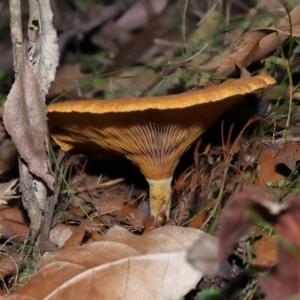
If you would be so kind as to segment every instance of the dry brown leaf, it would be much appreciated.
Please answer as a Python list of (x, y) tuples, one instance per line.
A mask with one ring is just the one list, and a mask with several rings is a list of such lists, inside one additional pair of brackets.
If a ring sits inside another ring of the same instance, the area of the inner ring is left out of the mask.
[(71, 236), (73, 232), (72, 227), (62, 223), (59, 223), (61, 224), (57, 224), (54, 228), (51, 229), (49, 237), (52, 242), (60, 248), (64, 245), (67, 239)]
[(119, 211), (117, 212), (116, 217), (117, 221), (120, 222), (125, 220), (128, 216), (134, 212), (136, 208), (132, 206), (128, 203), (124, 203), (121, 207)]
[(30, 172), (43, 179), (50, 189), (53, 190), (54, 184), (54, 178), (48, 164), (48, 149), (46, 149), (47, 126), (46, 115), (46, 108), (45, 104), (42, 100), (43, 98), (39, 84), (31, 66), (23, 54), (20, 60), (19, 72), (8, 96), (5, 105), (4, 122), (5, 126), (17, 148), (22, 159), (27, 162)]
[(127, 224), (131, 226), (136, 229), (143, 229), (145, 220), (148, 218), (150, 209), (149, 207), (149, 203), (145, 201), (142, 201), (137, 208), (134, 207), (128, 203), (126, 203), (122, 206), (121, 210), (117, 213), (116, 217), (117, 221), (122, 223), (123, 224)]
[(109, 52), (111, 56), (115, 55), (119, 52), (119, 48), (125, 47), (132, 40), (133, 36), (132, 34), (125, 29), (119, 26), (113, 21), (109, 21), (91, 36), (91, 42), (95, 45), (99, 46), (100, 48), (105, 50)]
[(260, 30), (264, 30), (266, 32), (276, 32), (282, 34), (291, 36), (298, 37), (300, 36), (300, 25), (293, 25), (291, 26), (280, 26), (277, 28), (257, 28)]
[(9, 255), (4, 253), (0, 253), (0, 275), (1, 279), (2, 279), (7, 276), (13, 275), (18, 273), (20, 264), (24, 258), (24, 253), (20, 253), (13, 255)]
[(25, 225), (29, 225), (29, 222), (28, 217), (24, 210), (22, 210), (15, 208), (10, 207), (6, 205), (0, 205), (0, 218), (3, 219), (9, 220)]
[(260, 170), (257, 179), (257, 183), (261, 185), (266, 185), (275, 184), (285, 179), (286, 177), (281, 173), (279, 171), (278, 167), (281, 163), (281, 162), (276, 156), (276, 155), (278, 151), (275, 147), (269, 147), (261, 152), (259, 159), (260, 166)]
[(288, 144), (283, 147), (283, 148), (279, 150), (276, 156), (277, 158), (280, 162), (285, 164), (290, 170), (294, 170), (294, 169), (299, 161), (300, 161), (300, 145), (298, 144)]
[(241, 36), (241, 37), (231, 52), (227, 55), (225, 59), (217, 70), (214, 74), (214, 76), (219, 77), (227, 77), (234, 73), (237, 66), (241, 70), (248, 66), (252, 63), (254, 57), (259, 50), (258, 44), (261, 39), (267, 35), (262, 31), (257, 30), (255, 31), (248, 31)]
[[(149, 18), (148, 14), (151, 13), (155, 15), (158, 15), (163, 11), (167, 4), (167, 0), (149, 0), (150, 4), (148, 5), (144, 5), (146, 4), (142, 2), (137, 2), (120, 17), (117, 21), (117, 25), (128, 30), (132, 30), (141, 28), (148, 24)], [(152, 7), (150, 9), (149, 5)]]
[[(90, 226), (86, 228), (86, 235), (84, 238), (84, 243), (87, 244), (95, 242), (102, 241), (102, 236), (99, 231), (99, 229), (101, 230), (105, 230), (105, 226), (102, 223), (100, 224), (95, 223), (96, 226)], [(96, 219), (92, 220), (95, 222)]]
[(279, 7), (280, 7), (281, 3), (280, 0), (262, 0), (258, 1), (256, 8), (259, 11), (270, 10), (270, 8)]
[(93, 243), (74, 249), (45, 254), (42, 260), (40, 271), (24, 286), (17, 291), (2, 298), (23, 300), (28, 299), (79, 299), (83, 300), (104, 299), (124, 300), (125, 299), (163, 300), (177, 299), (189, 292), (195, 286), (202, 276), (200, 272), (194, 270), (186, 261), (186, 248), (190, 247), (194, 241), (206, 234), (198, 230), (179, 227), (165, 226), (143, 236), (137, 236), (132, 234), (120, 227), (114, 227), (103, 237), (104, 241)]
[(66, 63), (61, 66), (57, 69), (57, 72), (55, 80), (51, 85), (49, 92), (47, 96), (50, 97), (60, 94), (72, 89), (75, 89), (76, 85), (77, 85), (83, 82), (83, 80), (87, 81), (88, 80), (88, 76), (82, 73), (81, 73), (79, 64), (70, 64)]
[[(121, 184), (102, 189), (94, 193), (90, 193), (91, 195), (87, 201), (93, 204), (99, 215), (112, 214), (117, 214), (123, 207), (125, 202), (129, 199), (131, 191), (131, 187), (125, 184)], [(81, 193), (77, 196), (80, 197)]]
[(196, 217), (191, 220), (188, 224), (187, 227), (190, 228), (200, 228), (203, 224), (206, 219), (207, 215), (205, 211), (204, 213), (202, 213)]
[[(253, 62), (258, 61), (263, 58), (269, 53), (273, 51), (278, 48), (278, 44), (279, 40), (282, 44), (289, 36), (285, 33), (279, 33), (274, 32), (262, 38), (259, 42), (259, 49), (252, 59)], [(205, 70), (211, 72), (215, 71), (221, 66), (225, 59), (226, 58), (221, 58), (211, 62), (210, 62), (199, 67), (201, 70)], [(291, 23), (295, 26), (300, 24), (300, 3), (290, 12)], [(285, 15), (279, 22), (280, 23), (276, 24), (278, 28), (283, 27), (289, 27), (289, 16)]]
[(2, 239), (9, 240), (19, 243), (23, 243), (28, 236), (29, 236), (30, 230), (28, 226), (12, 221), (3, 219), (0, 219), (0, 236)]
[(93, 209), (89, 207), (90, 209), (91, 210), (86, 210), (87, 206), (86, 207), (76, 208), (71, 207), (66, 211), (63, 209), (55, 213), (53, 219), (53, 224), (63, 223), (72, 224), (79, 224), (85, 220), (84, 216), (87, 216), (84, 214), (89, 214), (91, 213)]
[(87, 219), (81, 223), (79, 227), (75, 228), (74, 228), (73, 232), (65, 242), (61, 248), (61, 250), (66, 250), (70, 249), (75, 248), (81, 245), (84, 237), (86, 233), (86, 227), (91, 224), (89, 219)]
[(252, 266), (261, 269), (268, 269), (272, 267), (277, 263), (278, 259), (278, 253), (276, 240), (274, 236), (270, 236), (265, 234), (266, 233), (262, 233), (262, 235), (259, 239), (255, 241), (253, 246), (252, 248), (252, 252), (255, 256), (255, 257), (250, 263)]
[[(259, 46), (260, 50), (256, 54), (253, 61), (257, 61), (261, 59), (271, 52), (278, 48), (278, 44), (280, 40), (281, 45), (288, 37), (288, 35), (284, 33), (277, 33), (275, 32), (270, 34), (265, 37), (260, 41)], [(300, 4), (298, 4), (290, 13), (282, 18), (277, 25), (278, 28), (282, 27), (289, 26), (289, 19), (291, 19), (291, 22), (293, 26), (298, 25), (300, 24)]]
[(0, 173), (1, 175), (10, 170), (16, 165), (17, 161), (18, 152), (15, 146), (10, 138), (6, 138), (1, 142), (0, 149)]
[(275, 184), (285, 179), (287, 174), (283, 174), (282, 169), (279, 165), (283, 164), (292, 171), (294, 170), (297, 164), (300, 160), (300, 144), (290, 144), (292, 143), (284, 145), (282, 148), (272, 146), (262, 151), (259, 158), (260, 166), (260, 171), (257, 180), (257, 184)]
[(206, 209), (206, 208), (213, 200), (214, 199), (210, 198), (205, 201), (201, 201), (201, 202), (197, 208), (196, 210), (197, 214), (197, 216), (193, 218), (192, 219), (187, 225), (187, 227), (192, 228), (201, 228), (207, 217), (208, 213), (208, 212)]
[(283, 194), (282, 193), (282, 189), (266, 186), (258, 184), (244, 183), (240, 184), (238, 184), (235, 190), (236, 195), (237, 194), (241, 193), (245, 196), (247, 196), (250, 198), (260, 199), (264, 199), (266, 201), (273, 201), (280, 198), (281, 197), (285, 198)]
[(127, 223), (131, 225), (133, 228), (138, 229), (143, 229), (144, 227), (145, 220), (148, 218), (150, 209), (149, 204), (149, 203), (150, 202), (142, 201), (135, 211), (129, 214), (129, 215), (127, 218)]

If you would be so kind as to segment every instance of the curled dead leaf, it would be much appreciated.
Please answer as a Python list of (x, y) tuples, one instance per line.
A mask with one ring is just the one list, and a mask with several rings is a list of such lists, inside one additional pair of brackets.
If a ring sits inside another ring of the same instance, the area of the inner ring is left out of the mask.
[(46, 107), (42, 95), (40, 86), (31, 66), (23, 54), (19, 68), (19, 72), (5, 103), (4, 122), (5, 127), (15, 144), (22, 159), (28, 163), (29, 170), (38, 177), (44, 180), (52, 191), (54, 187), (54, 177), (48, 165), (48, 152), (46, 139), (47, 135)]
[(252, 62), (255, 55), (259, 50), (258, 44), (261, 39), (267, 35), (262, 31), (257, 30), (255, 31), (248, 31), (243, 34), (233, 49), (226, 57), (220, 66), (214, 74), (214, 76), (219, 77), (227, 77), (234, 73), (237, 67), (246, 74), (245, 68), (249, 66)]

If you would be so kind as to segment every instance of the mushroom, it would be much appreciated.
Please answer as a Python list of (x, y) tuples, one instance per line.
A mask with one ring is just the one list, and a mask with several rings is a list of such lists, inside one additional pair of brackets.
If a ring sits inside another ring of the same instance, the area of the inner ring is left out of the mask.
[(162, 220), (163, 214), (169, 219), (170, 207), (171, 185), (173, 174), (181, 156), (201, 134), (211, 126), (229, 107), (240, 99), (246, 94), (275, 83), (275, 79), (268, 75), (256, 75), (258, 76), (226, 81), (218, 85), (212, 85), (207, 88), (168, 96), (104, 100), (88, 100), (57, 103), (48, 106), (48, 115), (49, 121), (52, 126), (50, 130), (51, 136), (64, 151), (75, 149), (80, 151), (96, 153), (102, 149), (121, 154), (138, 166), (149, 184), (150, 212), (153, 217)]

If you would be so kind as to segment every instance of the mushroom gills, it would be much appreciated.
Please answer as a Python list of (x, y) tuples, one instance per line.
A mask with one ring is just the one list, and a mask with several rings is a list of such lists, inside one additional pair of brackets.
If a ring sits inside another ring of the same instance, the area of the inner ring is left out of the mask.
[(165, 214), (168, 220), (170, 213), (171, 183), (174, 171), (182, 154), (231, 106), (242, 98), (246, 94), (276, 83), (275, 79), (268, 75), (258, 75), (254, 77), (249, 77), (233, 80), (228, 80), (218, 85), (213, 85), (203, 89), (170, 96), (104, 100), (92, 100), (51, 104), (48, 108), (48, 116), (51, 127), (51, 135), (65, 152), (74, 149), (96, 155), (102, 155), (103, 151), (124, 156), (138, 166), (149, 183), (150, 191), (150, 212), (158, 221)]

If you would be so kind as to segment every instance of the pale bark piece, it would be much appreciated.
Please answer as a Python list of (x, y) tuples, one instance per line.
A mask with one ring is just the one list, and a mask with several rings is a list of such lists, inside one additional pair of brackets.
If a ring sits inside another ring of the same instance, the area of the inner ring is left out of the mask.
[(0, 205), (3, 204), (7, 204), (9, 200), (20, 198), (18, 191), (19, 184), (19, 180), (17, 179), (12, 179), (11, 181), (3, 183), (0, 184)]
[(48, 253), (43, 257), (40, 270), (32, 280), (11, 295), (8, 295), (2, 299), (79, 299), (85, 300), (102, 299), (127, 300), (125, 299), (162, 300), (179, 299), (195, 287), (197, 283), (202, 277), (202, 273), (191, 267), (186, 260), (186, 249), (202, 236), (207, 235), (199, 230), (188, 228), (165, 226), (142, 236), (134, 235), (119, 227), (114, 228), (108, 232), (103, 241), (93, 243), (74, 249), (52, 253)]
[(23, 160), (27, 162), (30, 172), (45, 181), (48, 187), (53, 191), (54, 183), (54, 178), (48, 164), (48, 150), (46, 147), (47, 128), (46, 115), (46, 108), (38, 81), (29, 63), (23, 55), (19, 67), (19, 72), (5, 103), (4, 124), (6, 128), (17, 148), (20, 156)]
[(50, 240), (54, 243), (60, 248), (63, 246), (66, 241), (71, 236), (73, 232), (69, 226), (65, 224), (59, 223), (61, 224), (57, 224), (50, 232)]
[(207, 235), (203, 235), (188, 251), (187, 259), (192, 266), (201, 271), (205, 275), (211, 277), (216, 276), (220, 266), (218, 259), (219, 246), (217, 237)]
[(59, 63), (59, 51), (56, 31), (52, 24), (53, 14), (51, 9), (49, 0), (29, 0), (30, 10), (30, 17), (28, 29), (29, 43), (29, 55), (30, 61), (34, 67), (34, 71), (40, 81), (41, 90), (43, 95), (47, 94), (51, 81), (54, 80), (56, 69)]

